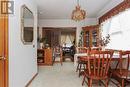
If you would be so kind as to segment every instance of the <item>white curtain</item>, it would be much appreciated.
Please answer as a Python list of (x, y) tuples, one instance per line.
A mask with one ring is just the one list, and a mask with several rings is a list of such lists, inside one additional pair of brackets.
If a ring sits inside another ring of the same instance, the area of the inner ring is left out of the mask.
[(66, 34), (61, 34), (61, 43), (62, 47), (64, 43), (65, 44), (67, 36)]
[(67, 46), (69, 47), (73, 45), (73, 41), (75, 40), (75, 34), (71, 33), (61, 33), (61, 44), (63, 47), (66, 43), (66, 47)]
[(109, 45), (108, 43), (107, 48), (121, 50), (130, 50), (130, 38), (129, 40), (130, 34), (130, 9), (127, 9), (127, 10), (115, 16), (110, 19), (109, 19), (101, 24), (102, 26), (101, 25), (102, 32), (102, 36), (107, 36), (105, 35), (110, 34), (110, 40), (111, 38)]
[(69, 34), (69, 38), (70, 38), (72, 44), (74, 43), (72, 42), (76, 39), (75, 38), (74, 34)]

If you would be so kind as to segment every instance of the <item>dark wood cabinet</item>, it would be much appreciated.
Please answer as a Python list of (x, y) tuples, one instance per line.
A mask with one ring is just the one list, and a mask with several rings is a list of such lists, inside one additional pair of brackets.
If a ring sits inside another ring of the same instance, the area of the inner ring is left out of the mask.
[(42, 33), (43, 36), (41, 37), (46, 37), (47, 41), (46, 43), (49, 44), (50, 47), (56, 46), (61, 43), (60, 42), (61, 31), (57, 29), (49, 29), (43, 28)]
[(37, 52), (37, 59), (38, 65), (52, 65), (52, 49), (48, 48), (50, 49), (38, 49)]
[(83, 37), (84, 46), (87, 47), (96, 47), (100, 44), (98, 43), (99, 33), (99, 25), (92, 25), (94, 26), (89, 26), (83, 27), (84, 34)]

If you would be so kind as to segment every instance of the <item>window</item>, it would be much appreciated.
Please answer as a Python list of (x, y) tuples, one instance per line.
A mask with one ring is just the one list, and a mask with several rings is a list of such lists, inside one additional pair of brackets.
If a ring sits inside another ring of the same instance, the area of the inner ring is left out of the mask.
[(107, 20), (101, 24), (102, 26), (101, 25), (102, 32), (102, 36), (107, 36), (105, 35), (110, 34), (110, 40), (111, 38), (109, 45), (108, 43), (107, 48), (121, 50), (130, 50), (130, 38), (129, 40), (130, 34), (130, 9), (127, 9), (127, 10), (115, 16), (110, 19)]

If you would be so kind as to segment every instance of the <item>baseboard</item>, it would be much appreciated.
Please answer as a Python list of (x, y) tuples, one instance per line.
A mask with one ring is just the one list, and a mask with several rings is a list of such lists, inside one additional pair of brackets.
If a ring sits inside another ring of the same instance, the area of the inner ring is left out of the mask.
[(37, 72), (27, 84), (25, 87), (28, 87), (38, 74)]

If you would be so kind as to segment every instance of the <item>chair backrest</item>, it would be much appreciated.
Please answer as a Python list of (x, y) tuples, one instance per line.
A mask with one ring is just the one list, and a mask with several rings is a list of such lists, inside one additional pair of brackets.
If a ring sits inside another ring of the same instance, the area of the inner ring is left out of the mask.
[(100, 47), (91, 47), (90, 50), (102, 50), (102, 48)]
[(88, 65), (87, 63), (88, 71), (89, 75), (92, 75), (96, 77), (98, 76), (99, 77), (106, 77), (108, 74), (108, 72), (110, 65), (111, 60), (113, 55), (113, 51), (100, 51), (94, 50), (90, 52), (90, 56), (88, 58)]
[[(127, 70), (129, 70), (130, 64), (130, 51), (121, 51), (119, 52), (120, 54), (120, 60), (119, 65), (120, 71), (121, 73), (123, 69), (124, 71), (124, 69)], [(124, 63), (123, 58), (125, 58), (126, 59)]]
[(56, 46), (52, 48), (54, 49), (53, 50), (54, 54), (62, 54), (62, 47), (60, 46)]
[(87, 53), (88, 52), (88, 48), (84, 47), (78, 47), (77, 49), (78, 53)]

